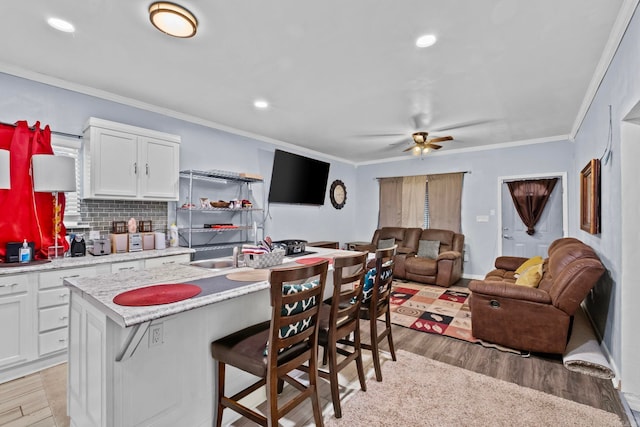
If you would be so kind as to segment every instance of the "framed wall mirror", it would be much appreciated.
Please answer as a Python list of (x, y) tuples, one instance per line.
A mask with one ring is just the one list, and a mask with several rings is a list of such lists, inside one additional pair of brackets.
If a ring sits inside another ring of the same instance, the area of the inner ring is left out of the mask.
[(582, 170), (580, 174), (580, 225), (581, 229), (591, 234), (598, 234), (600, 231), (600, 159), (591, 159), (587, 165)]

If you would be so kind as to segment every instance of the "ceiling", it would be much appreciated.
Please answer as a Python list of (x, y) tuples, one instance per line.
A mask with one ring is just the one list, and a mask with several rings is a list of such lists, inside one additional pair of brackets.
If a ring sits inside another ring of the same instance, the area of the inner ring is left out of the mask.
[[(190, 39), (177, 39), (159, 32), (150, 24), (147, 11), (151, 0), (34, 0), (4, 2), (0, 8), (0, 39), (6, 41), (0, 52), (0, 71), (26, 77), (166, 113), (181, 118), (273, 142), (286, 142), (358, 164), (411, 155), (401, 151), (410, 145), (390, 145), (407, 139), (413, 131), (422, 130), (437, 136), (452, 135), (456, 140), (444, 143), (438, 154), (498, 144), (539, 142), (570, 136), (577, 126), (604, 69), (603, 54), (614, 49), (607, 45), (620, 11), (630, 16), (628, 0), (406, 0), (391, 2), (377, 0), (269, 1), (174, 0), (195, 14), (199, 22), (198, 34)], [(77, 31), (71, 35), (54, 30), (44, 22), (52, 15), (73, 22)], [(433, 33), (439, 39), (434, 46), (420, 49), (415, 46), (417, 36)], [(252, 103), (260, 97), (271, 102), (267, 110), (256, 110)]]

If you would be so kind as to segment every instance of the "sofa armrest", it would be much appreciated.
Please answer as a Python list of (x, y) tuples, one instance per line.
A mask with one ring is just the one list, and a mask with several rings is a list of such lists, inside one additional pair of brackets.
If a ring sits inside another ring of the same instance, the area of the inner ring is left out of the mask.
[(525, 262), (528, 258), (521, 257), (505, 256), (501, 256), (495, 259), (495, 268), (510, 271), (515, 271), (519, 266)]
[(445, 259), (450, 260), (454, 260), (461, 257), (462, 255), (460, 252), (456, 251), (447, 251), (440, 253), (436, 260), (437, 261), (439, 261)]
[(489, 297), (501, 298), (501, 297), (537, 303), (551, 304), (552, 300), (548, 292), (540, 289), (517, 285), (505, 282), (492, 281), (472, 280), (469, 284), (469, 288), (473, 293), (482, 294)]

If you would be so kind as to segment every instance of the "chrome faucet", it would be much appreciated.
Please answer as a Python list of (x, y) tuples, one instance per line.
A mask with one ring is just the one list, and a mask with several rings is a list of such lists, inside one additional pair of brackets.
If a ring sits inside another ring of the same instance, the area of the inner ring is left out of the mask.
[(239, 259), (239, 247), (235, 246), (233, 248), (233, 256), (232, 254), (233, 260), (233, 266), (234, 268), (238, 268), (239, 266), (238, 257)]

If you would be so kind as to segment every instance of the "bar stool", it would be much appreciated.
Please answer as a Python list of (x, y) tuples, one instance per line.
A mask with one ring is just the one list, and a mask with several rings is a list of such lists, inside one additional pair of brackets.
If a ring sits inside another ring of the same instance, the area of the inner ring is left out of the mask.
[[(211, 354), (218, 364), (217, 409), (216, 425), (221, 427), (223, 410), (229, 408), (258, 424), (264, 426), (277, 426), (279, 419), (308, 398), (311, 399), (315, 423), (318, 427), (323, 425), (317, 390), (318, 319), (327, 275), (328, 261), (325, 260), (312, 265), (282, 269), (273, 269), (270, 273), (272, 315), (270, 321), (254, 325), (215, 341), (211, 345)], [(230, 365), (259, 377), (259, 381), (230, 397), (225, 396), (225, 365)], [(242, 404), (238, 401), (266, 384), (267, 410), (266, 416)], [(285, 382), (290, 384), (300, 392), (282, 404), (278, 404), (278, 394)], [(305, 385), (288, 374), (308, 362), (309, 384)]]
[[(323, 347), (323, 364), (326, 364), (328, 359), (329, 368), (328, 373), (320, 369), (319, 376), (329, 379), (330, 384), (335, 417), (341, 418), (341, 410), (338, 377), (338, 372), (355, 360), (361, 389), (366, 392), (366, 386), (360, 344), (360, 326), (359, 317), (368, 252), (358, 254), (342, 257), (336, 257), (333, 262), (333, 291), (331, 304), (322, 304), (319, 323), (319, 345)], [(353, 349), (342, 346), (338, 348), (337, 343), (353, 345)], [(338, 354), (345, 356), (338, 364)], [(350, 285), (351, 289), (342, 289), (344, 285)], [(353, 333), (354, 335), (353, 341), (347, 339)]]
[[(370, 343), (361, 343), (361, 347), (372, 351), (376, 381), (382, 381), (382, 377), (379, 353), (379, 345), (386, 337), (393, 362), (397, 360), (392, 337), (391, 318), (389, 307), (391, 290), (392, 290), (394, 257), (397, 249), (397, 245), (387, 249), (377, 249), (375, 256), (375, 270), (369, 270), (365, 277), (365, 283), (363, 287), (363, 299), (360, 311), (360, 318), (369, 320), (370, 330)], [(378, 330), (378, 318), (384, 314), (384, 329)]]

